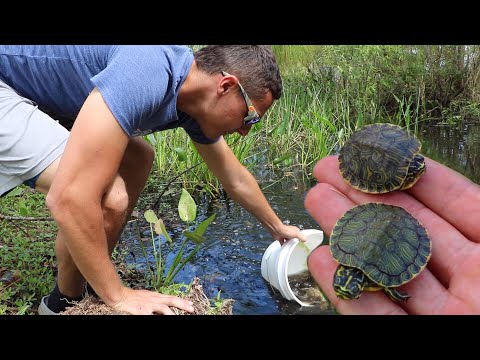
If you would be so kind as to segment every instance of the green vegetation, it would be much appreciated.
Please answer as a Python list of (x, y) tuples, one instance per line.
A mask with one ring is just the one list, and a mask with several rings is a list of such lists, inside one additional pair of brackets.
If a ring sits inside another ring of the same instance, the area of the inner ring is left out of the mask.
[[(273, 46), (284, 78), (284, 94), (260, 122), (254, 126), (248, 136), (230, 135), (226, 139), (239, 160), (248, 167), (266, 163), (287, 172), (293, 168), (309, 173), (314, 163), (322, 157), (336, 152), (353, 130), (367, 123), (390, 122), (416, 130), (420, 122), (433, 119), (450, 126), (465, 118), (478, 118), (480, 114), (480, 46), (450, 45), (419, 46), (359, 45), (340, 46), (326, 45), (303, 46), (299, 45)], [(0, 198), (0, 227), (0, 276), (8, 271), (14, 271), (13, 280), (0, 281), (0, 313), (31, 313), (34, 305), (54, 286), (54, 240), (56, 228), (52, 221), (8, 221), (4, 216), (49, 216), (42, 196), (22, 187), (20, 191), (11, 193), (8, 197)], [(183, 129), (176, 129), (145, 136), (156, 150), (154, 170), (147, 184), (147, 191), (158, 192), (174, 177), (184, 172), (172, 185), (172, 191), (184, 188), (192, 193), (200, 190), (216, 197), (222, 188), (203, 163)], [(175, 269), (165, 271), (160, 277), (150, 276), (152, 283), (160, 286), (165, 282), (173, 284)], [(159, 269), (165, 265), (158, 249), (156, 261)], [(141, 214), (147, 209), (139, 207)], [(179, 258), (178, 266), (184, 261)]]
[[(184, 238), (170, 266), (167, 268), (166, 261), (167, 256), (162, 256), (162, 242), (163, 238), (168, 251), (172, 252), (173, 241), (166, 228), (162, 219), (158, 219), (155, 213), (151, 210), (147, 210), (144, 215), (145, 219), (149, 224), (152, 243), (153, 254), (155, 265), (153, 269), (148, 265), (148, 273), (146, 273), (146, 288), (153, 288), (159, 291), (162, 287), (171, 285), (175, 277), (191, 258), (192, 259), (204, 243), (206, 239), (203, 235), (212, 221), (215, 219), (215, 213), (200, 223), (193, 231), (187, 230), (196, 218), (197, 205), (189, 193), (183, 188), (181, 194), (178, 206), (178, 212), (181, 219), (187, 223), (187, 228), (183, 232)], [(185, 246), (189, 240), (196, 244), (195, 248), (185, 255)], [(139, 241), (146, 261), (148, 264), (148, 257), (145, 247), (141, 241)], [(138, 233), (138, 237), (141, 238), (140, 232), (137, 225)], [(158, 237), (156, 242), (155, 236), (155, 232)]]
[[(22, 221), (0, 219), (0, 314), (31, 314), (31, 308), (39, 302), (42, 296), (50, 292), (55, 284), (55, 264), (54, 241), (57, 227), (53, 221)], [(0, 199), (0, 214), (6, 217), (22, 216), (31, 217), (49, 217), (48, 209), (44, 206), (44, 196), (33, 192), (28, 188), (22, 186), (15, 191)], [(13, 272), (14, 276), (7, 276)]]
[[(298, 167), (308, 171), (317, 160), (336, 151), (353, 130), (365, 124), (376, 122), (390, 122), (416, 130), (421, 121), (435, 119), (440, 122), (453, 124), (465, 118), (477, 118), (480, 114), (480, 84), (479, 80), (480, 46), (451, 45), (447, 46), (373, 45), (364, 46), (356, 45), (341, 46), (327, 45), (275, 45), (273, 48), (282, 71), (284, 83), (284, 93), (265, 116), (262, 122), (254, 126), (248, 136), (230, 135), (227, 139), (238, 159), (247, 166), (253, 166), (260, 161), (285, 169)], [(180, 177), (181, 185), (188, 189), (200, 188), (212, 195), (218, 194), (220, 185), (203, 164), (183, 130), (174, 130), (164, 134), (149, 135), (149, 140), (157, 150), (157, 168), (159, 173), (177, 174), (199, 163)], [(192, 46), (195, 50), (201, 46)]]

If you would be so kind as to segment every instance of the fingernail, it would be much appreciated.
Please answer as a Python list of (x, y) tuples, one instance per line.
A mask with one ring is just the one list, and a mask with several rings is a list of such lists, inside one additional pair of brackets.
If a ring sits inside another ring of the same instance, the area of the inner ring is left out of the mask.
[(193, 305), (193, 302), (191, 301), (187, 302), (190, 304), (188, 305)]

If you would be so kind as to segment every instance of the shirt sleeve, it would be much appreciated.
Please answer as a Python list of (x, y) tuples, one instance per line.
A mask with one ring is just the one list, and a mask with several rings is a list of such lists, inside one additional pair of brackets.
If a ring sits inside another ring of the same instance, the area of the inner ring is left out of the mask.
[(101, 93), (105, 101), (120, 125), (130, 137), (143, 120), (149, 118), (162, 107), (162, 103), (172, 84), (172, 73), (164, 54), (158, 46), (123, 46), (117, 48), (107, 66), (91, 80)]

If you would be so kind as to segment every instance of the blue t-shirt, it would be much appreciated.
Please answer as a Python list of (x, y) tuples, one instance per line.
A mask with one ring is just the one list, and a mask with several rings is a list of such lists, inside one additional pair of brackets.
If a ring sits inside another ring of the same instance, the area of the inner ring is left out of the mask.
[(206, 138), (195, 120), (176, 108), (178, 92), (188, 73), (193, 62), (193, 54), (190, 48), (183, 46), (147, 46), (51, 45), (0, 45), (0, 78), (23, 96), (37, 103), (40, 109), (74, 120), (87, 97), (94, 87), (98, 88), (108, 106), (124, 131), (130, 136), (144, 135), (154, 131), (183, 127), (190, 137), (198, 143), (209, 144), (218, 140)]

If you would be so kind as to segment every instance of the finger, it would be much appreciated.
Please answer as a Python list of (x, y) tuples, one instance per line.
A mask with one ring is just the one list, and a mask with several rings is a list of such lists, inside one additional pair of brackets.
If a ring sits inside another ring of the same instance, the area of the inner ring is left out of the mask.
[(164, 305), (178, 308), (179, 309), (184, 310), (188, 312), (193, 312), (194, 310), (192, 301), (188, 301), (179, 297), (170, 295), (158, 294), (159, 296), (156, 300), (155, 302), (157, 306), (162, 306)]
[[(337, 310), (343, 314), (401, 314), (406, 312), (412, 314), (436, 314), (455, 313), (451, 311), (448, 313), (448, 308), (455, 309), (451, 304), (455, 300), (427, 268), (409, 283), (401, 287), (400, 290), (406, 292), (410, 297), (405, 303), (397, 303), (393, 302), (385, 295), (381, 293), (377, 293), (371, 294), (365, 291), (358, 300), (342, 300), (338, 298), (334, 292), (332, 284), (334, 273), (338, 264), (331, 257), (330, 251), (326, 245), (315, 250), (309, 258), (309, 269), (315, 279)], [(457, 307), (458, 310), (463, 307)]]
[(465, 237), (480, 244), (480, 223), (478, 220), (480, 217), (480, 186), (471, 181), (457, 172), (429, 158), (425, 158), (426, 168), (426, 172), (415, 185), (409, 190), (409, 193), (462, 232)]
[(303, 242), (307, 241), (306, 240), (306, 237), (301, 233), (299, 228), (295, 226), (285, 226), (280, 236), (279, 241), (288, 241), (288, 240), (296, 238)]
[(299, 233), (298, 232), (297, 237), (301, 242), (306, 242), (307, 240), (306, 236), (301, 233)]
[[(400, 305), (409, 313), (414, 314), (422, 314), (426, 315), (433, 314), (448, 314), (449, 305), (453, 302), (458, 302), (449, 292), (427, 268), (423, 271), (415, 278), (408, 283), (399, 288), (400, 290), (405, 292), (411, 297), (405, 302)], [(465, 307), (457, 307), (459, 309)]]
[(321, 246), (312, 252), (308, 259), (308, 266), (311, 274), (324, 293), (332, 303), (336, 310), (342, 314), (383, 314), (396, 315), (407, 314), (402, 308), (393, 302), (382, 292), (364, 292), (359, 299), (343, 300), (337, 297), (333, 288), (333, 277), (338, 264), (333, 260), (328, 246)]
[(153, 309), (153, 313), (163, 315), (175, 315), (175, 314), (168, 306), (164, 305), (158, 305)]
[(344, 195), (338, 192), (339, 191), (329, 184), (323, 183), (315, 185), (307, 194), (304, 203), (306, 209), (309, 213), (317, 222), (325, 233), (329, 236), (337, 220), (341, 218), (347, 210), (355, 205), (351, 200)]
[[(428, 266), (435, 276), (447, 287), (457, 265), (465, 260), (473, 250), (474, 244), (463, 236), (460, 232), (445, 220), (438, 216), (431, 210), (404, 191), (398, 191), (385, 194), (366, 194), (355, 189), (345, 182), (338, 169), (338, 162), (337, 157), (329, 157), (319, 161), (313, 171), (318, 180), (334, 185), (319, 184), (308, 195), (313, 199), (305, 206), (311, 205), (310, 214), (318, 213), (315, 219), (327, 216), (325, 212), (335, 208), (336, 201), (343, 201), (339, 194), (329, 189), (337, 187), (339, 191), (347, 196), (353, 203), (358, 204), (369, 202), (380, 202), (399, 206), (405, 209), (421, 223), (427, 230), (432, 241), (432, 256)], [(314, 199), (320, 199), (324, 202), (327, 197), (330, 204), (327, 209), (316, 207)], [(326, 230), (330, 228), (335, 224), (327, 224)], [(338, 215), (339, 209), (335, 209)]]

